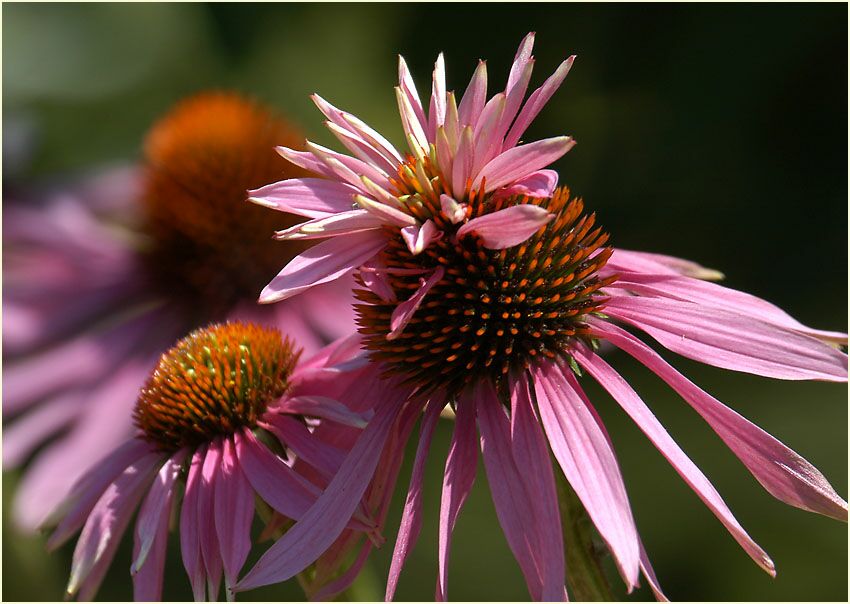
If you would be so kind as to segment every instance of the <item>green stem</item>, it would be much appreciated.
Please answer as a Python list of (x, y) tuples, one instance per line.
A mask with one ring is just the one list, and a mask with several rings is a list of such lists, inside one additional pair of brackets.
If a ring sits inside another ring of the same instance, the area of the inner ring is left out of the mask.
[(615, 599), (605, 574), (602, 563), (593, 542), (593, 529), (591, 520), (577, 496), (560, 472), (556, 472), (559, 504), (566, 556), (568, 593), (574, 601), (614, 601)]

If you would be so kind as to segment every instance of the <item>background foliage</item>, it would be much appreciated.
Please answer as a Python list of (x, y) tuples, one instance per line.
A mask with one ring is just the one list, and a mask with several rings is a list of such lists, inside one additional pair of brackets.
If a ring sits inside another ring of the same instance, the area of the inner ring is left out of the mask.
[[(145, 129), (176, 100), (201, 88), (236, 88), (275, 106), (320, 143), (333, 144), (307, 95), (314, 91), (359, 116), (397, 142), (401, 139), (393, 92), (397, 52), (406, 56), (421, 90), (429, 88), (433, 59), (444, 49), (450, 88), (462, 92), (478, 58), (487, 58), (491, 87), (502, 86), (519, 39), (529, 30), (538, 31), (534, 87), (569, 53), (579, 56), (565, 84), (526, 135), (529, 140), (566, 132), (580, 143), (554, 167), (610, 230), (615, 245), (691, 258), (726, 272), (728, 286), (744, 289), (779, 304), (808, 325), (833, 329), (847, 328), (847, 7), (843, 5), (783, 5), (343, 4), (125, 4), (47, 5), (7, 4), (3, 10), (3, 192), (104, 164), (137, 159)], [(643, 539), (667, 595), (679, 600), (847, 600), (847, 526), (781, 505), (766, 494), (700, 419), (657, 379), (619, 353), (613, 361), (712, 480), (744, 526), (774, 558), (780, 574), (772, 581), (752, 564), (718, 522), (602, 391), (588, 387), (614, 439)], [(841, 385), (782, 383), (702, 367), (665, 355), (699, 384), (806, 456), (830, 478), (839, 493), (847, 494), (847, 388)], [(458, 600), (522, 600), (528, 594), (499, 528), (482, 470), (458, 525), (452, 557), (451, 596)], [(17, 534), (3, 515), (3, 599), (60, 599), (70, 565), (70, 548), (48, 557), (40, 539)], [(441, 424), (427, 473), (424, 530), (400, 583), (398, 599), (430, 599), (434, 589), (440, 476), (451, 430)], [(380, 599), (392, 549), (390, 540), (355, 587), (357, 598)], [(99, 596), (103, 599), (129, 599), (129, 548), (125, 543)], [(189, 592), (176, 547), (170, 553), (165, 595), (187, 600)], [(294, 583), (251, 592), (251, 598), (298, 599), (301, 594)], [(3, 500), (7, 505), (17, 475), (5, 473)], [(389, 521), (392, 540), (403, 498), (399, 493)], [(408, 457), (399, 485), (406, 488), (411, 461)], [(645, 588), (627, 598), (649, 599)]]

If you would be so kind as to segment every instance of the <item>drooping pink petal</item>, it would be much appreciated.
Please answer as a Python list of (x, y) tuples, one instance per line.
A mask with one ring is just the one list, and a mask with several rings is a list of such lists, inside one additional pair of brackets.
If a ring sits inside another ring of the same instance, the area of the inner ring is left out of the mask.
[(589, 400), (573, 377), (552, 364), (546, 363), (535, 367), (532, 371), (541, 419), (553, 451), (568, 481), (576, 493), (612, 554), (630, 591), (638, 583), (639, 563), (638, 536), (619, 466), (606, 432)]
[(281, 241), (290, 240), (303, 240), (332, 237), (356, 233), (380, 228), (384, 222), (372, 212), (364, 210), (350, 210), (321, 218), (315, 219), (275, 232), (274, 238)]
[(472, 488), (477, 470), (478, 456), (478, 444), (476, 436), (476, 417), (475, 402), (470, 395), (462, 395), (458, 401), (454, 429), (444, 472), (441, 499), (438, 541), (438, 576), (435, 597), (435, 601), (445, 601), (448, 596), (448, 570), (452, 536), (457, 519)]
[(394, 548), (385, 593), (385, 601), (392, 601), (401, 571), (408, 556), (417, 542), (421, 528), (422, 518), (422, 485), (425, 463), (427, 459), (434, 430), (440, 415), (440, 411), (445, 404), (443, 400), (431, 399), (427, 405), (422, 420), (420, 431), (420, 435), (409, 486)]
[(313, 286), (336, 279), (370, 259), (384, 247), (386, 240), (379, 232), (368, 231), (344, 236), (319, 243), (298, 255), (263, 289), (259, 299), (261, 303), (277, 302), (295, 295)]
[(498, 192), (498, 196), (524, 195), (541, 198), (547, 197), (551, 197), (558, 183), (558, 174), (553, 170), (540, 170), (525, 177), (514, 182), (514, 183)]
[(65, 500), (54, 510), (49, 515), (41, 526), (48, 527), (59, 521), (46, 546), (48, 551), (53, 551), (64, 543), (78, 530), (83, 526), (90, 512), (107, 487), (130, 466), (144, 456), (153, 452), (152, 447), (143, 439), (131, 439), (100, 461), (94, 464), (91, 469), (78, 480)]
[(420, 278), (420, 288), (407, 300), (399, 304), (394, 310), (391, 317), (391, 331), (387, 334), (386, 339), (391, 340), (397, 338), (402, 332), (411, 319), (429, 291), (435, 285), (443, 278), (445, 271), (442, 266), (438, 266), (432, 275), (426, 280)]
[(563, 600), (565, 591), (564, 581), (565, 573), (564, 546), (557, 492), (547, 444), (532, 404), (527, 378), (523, 374), (511, 383), (511, 447), (517, 468), (521, 469), (526, 488), (534, 505), (533, 515), (538, 535), (536, 556), (542, 584), (542, 599), (546, 601)]
[(480, 237), (483, 246), (490, 249), (503, 249), (512, 247), (525, 241), (539, 229), (555, 218), (555, 214), (549, 212), (545, 208), (532, 204), (521, 204), (502, 209), (495, 212), (474, 218), (459, 228), (456, 237), (461, 238), (469, 233), (474, 233)]
[(251, 549), (251, 526), (254, 514), (254, 493), (239, 464), (232, 439), (237, 436), (224, 438), (222, 455), (218, 478), (215, 487), (214, 501), (215, 505), (214, 521), (224, 570), (226, 593), (234, 585)]
[(337, 474), (316, 502), (293, 527), (264, 554), (258, 562), (236, 586), (235, 591), (242, 591), (291, 578), (318, 558), (333, 542), (345, 528), (371, 480), (393, 422), (399, 411), (397, 398), (388, 398), (381, 401), (372, 420), (362, 433)]
[(335, 214), (351, 210), (354, 194), (358, 193), (359, 189), (347, 184), (333, 180), (314, 178), (296, 178), (273, 183), (254, 190), (248, 191), (249, 201), (269, 208), (310, 218), (322, 218)]
[(653, 443), (685, 481), (717, 517), (739, 544), (756, 563), (772, 576), (775, 576), (775, 568), (770, 558), (750, 537), (737, 521), (718, 493), (700, 470), (678, 446), (628, 383), (607, 364), (601, 357), (590, 351), (582, 344), (577, 344), (571, 353), (578, 363), (605, 388)]
[[(85, 584), (87, 593), (95, 594), (100, 581), (86, 581), (96, 568), (102, 568), (109, 565), (121, 540), (123, 534), (138, 504), (159, 467), (163, 455), (156, 453), (148, 453), (128, 466), (102, 493), (87, 519), (73, 553), (71, 573), (66, 592), (71, 596), (75, 596)], [(98, 579), (102, 579), (102, 574), (98, 572)]]
[(206, 592), (205, 588), (206, 576), (201, 551), (200, 536), (199, 507), (198, 503), (201, 486), (201, 475), (207, 446), (203, 444), (194, 453), (188, 470), (180, 516), (180, 547), (184, 567), (189, 577), (195, 601), (206, 601)]
[(441, 238), (444, 233), (436, 227), (431, 219), (427, 219), (422, 225), (415, 225), (403, 227), (401, 230), (402, 237), (413, 255), (417, 255), (426, 249), (433, 242)]
[(482, 179), (486, 179), (486, 192), (493, 191), (540, 170), (549, 165), (564, 155), (576, 144), (572, 137), (562, 136), (542, 140), (512, 148), (498, 155), (483, 167), (473, 181), (473, 187), (480, 186)]
[(724, 278), (724, 274), (716, 270), (704, 267), (695, 262), (661, 254), (634, 251), (616, 248), (608, 261), (605, 268), (609, 268), (614, 271), (627, 271), (662, 274), (681, 275), (704, 280), (718, 280)]
[(523, 471), (517, 467), (511, 451), (511, 447), (508, 418), (492, 386), (487, 381), (479, 383), (473, 394), (480, 428), (482, 454), (492, 497), (499, 521), (511, 550), (523, 573), (532, 599), (539, 601), (543, 599), (542, 589), (541, 568), (537, 563), (535, 549), (539, 543), (537, 532), (529, 513), (534, 507), (531, 500), (536, 494), (527, 493), (522, 475)]
[(189, 451), (181, 449), (165, 462), (142, 505), (137, 519), (131, 570), (134, 592), (134, 601), (159, 601), (162, 597), (162, 590), (164, 567), (170, 517), (177, 490), (176, 483), (180, 475), (181, 466)]
[(633, 296), (613, 296), (606, 302), (605, 313), (638, 327), (667, 348), (684, 356), (713, 366), (780, 379), (798, 380), (809, 379), (842, 382), (847, 382), (847, 355), (817, 339), (750, 317), (724, 310), (676, 300)]
[(841, 520), (847, 521), (847, 504), (834, 490), (825, 477), (810, 463), (769, 434), (702, 390), (668, 364), (648, 346), (621, 328), (591, 317), (593, 333), (607, 340), (634, 357), (649, 368), (675, 390), (702, 416), (769, 493), (787, 504)]
[(283, 515), (293, 519), (301, 518), (316, 500), (320, 491), (317, 488), (299, 475), (290, 467), (261, 443), (256, 438), (248, 429), (238, 434), (235, 440), (237, 458), (240, 466), (254, 491), (268, 504)]
[(196, 519), (201, 552), (206, 572), (208, 599), (212, 601), (217, 599), (220, 588), (223, 566), (221, 551), (215, 525), (215, 496), (216, 484), (221, 478), (220, 470), (223, 453), (223, 445), (221, 437), (209, 443), (201, 471), (198, 498), (198, 509)]
[(461, 99), (458, 110), (459, 123), (461, 127), (470, 126), (474, 129), (485, 105), (487, 88), (487, 70), (485, 61), (480, 61)]
[(657, 601), (662, 602), (667, 602), (669, 600), (661, 589), (658, 581), (642, 542), (639, 539), (640, 553), (640, 561), (641, 571), (648, 583)]
[(362, 266), (358, 274), (362, 278), (364, 286), (377, 295), (385, 302), (393, 302), (397, 299), (393, 288), (391, 287), (386, 270), (386, 266), (378, 258), (369, 261)]
[(264, 421), (258, 422), (259, 426), (270, 431), (296, 455), (297, 459), (310, 465), (322, 473), (328, 482), (338, 470), (344, 460), (346, 452), (342, 449), (323, 442), (313, 436), (308, 427), (301, 421), (287, 415), (274, 413), (264, 415)]
[(360, 428), (365, 426), (371, 414), (352, 411), (344, 404), (331, 398), (318, 396), (300, 395), (285, 398), (277, 407), (280, 412), (318, 417), (344, 424)]
[(543, 85), (531, 94), (510, 129), (505, 139), (502, 150), (506, 150), (515, 146), (528, 127), (559, 87), (567, 75), (575, 59), (575, 54), (559, 65), (555, 72), (545, 81)]
[(792, 330), (828, 342), (839, 344), (847, 344), (847, 333), (812, 329), (802, 324), (780, 308), (763, 299), (740, 291), (702, 280), (671, 275), (646, 274), (637, 272), (620, 272), (617, 280), (609, 287), (627, 290), (641, 295), (674, 299), (722, 309), (748, 316)]
[(175, 490), (175, 484), (180, 474), (181, 465), (187, 454), (186, 449), (181, 449), (165, 461), (154, 481), (140, 509), (136, 524), (135, 536), (136, 548), (131, 569), (132, 574), (137, 573), (144, 563), (158, 534), (161, 517), (169, 513)]

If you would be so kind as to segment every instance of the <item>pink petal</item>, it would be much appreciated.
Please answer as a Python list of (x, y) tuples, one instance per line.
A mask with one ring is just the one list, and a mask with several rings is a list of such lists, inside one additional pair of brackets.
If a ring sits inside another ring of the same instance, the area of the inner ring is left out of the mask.
[(444, 55), (440, 53), (435, 64), (435, 68), (432, 77), (432, 92), (430, 102), (428, 128), (429, 140), (436, 140), (436, 133), (437, 127), (444, 125), (446, 113), (446, 88)]
[(670, 601), (668, 599), (661, 589), (642, 542), (639, 542), (640, 548), (640, 564), (642, 573), (646, 579), (657, 601), (664, 602)]
[(617, 281), (610, 287), (624, 289), (645, 296), (668, 298), (719, 308), (751, 317), (829, 342), (840, 344), (847, 344), (847, 333), (817, 330), (807, 327), (776, 306), (764, 300), (746, 293), (713, 283), (686, 277), (630, 272), (620, 272)]
[(397, 209), (391, 205), (358, 194), (354, 196), (355, 202), (362, 208), (380, 218), (381, 222), (402, 227), (417, 225), (418, 223), (416, 219), (410, 215)]
[(90, 512), (107, 487), (130, 466), (146, 455), (152, 453), (152, 447), (145, 441), (135, 438), (128, 441), (98, 462), (92, 465), (91, 469), (78, 480), (65, 500), (47, 517), (42, 526), (47, 527), (59, 522), (47, 542), (47, 551), (53, 551), (67, 541), (85, 522)]
[(417, 255), (426, 249), (433, 242), (441, 238), (443, 234), (435, 225), (432, 220), (428, 219), (421, 225), (416, 225), (404, 227), (401, 230), (402, 237), (413, 255)]
[(158, 534), (162, 516), (168, 516), (175, 491), (175, 484), (180, 475), (181, 465), (187, 454), (186, 449), (181, 449), (170, 458), (165, 461), (151, 487), (142, 505), (137, 519), (135, 535), (136, 550), (130, 572), (135, 575), (144, 564)]
[(237, 459), (250, 485), (260, 498), (281, 514), (293, 519), (300, 519), (315, 502), (319, 493), (318, 489), (299, 475), (283, 461), (257, 440), (250, 430), (243, 430), (235, 440)]
[(388, 341), (397, 338), (402, 332), (411, 319), (429, 291), (435, 285), (443, 278), (445, 271), (442, 266), (438, 266), (432, 275), (426, 280), (420, 278), (420, 288), (407, 300), (399, 304), (394, 310), (391, 317), (391, 331), (386, 337)]
[(215, 497), (216, 483), (221, 479), (220, 468), (222, 463), (223, 445), (220, 438), (211, 442), (208, 447), (202, 468), (199, 486), (197, 515), (198, 533), (202, 557), (206, 571), (207, 587), (209, 600), (215, 600), (218, 596), (223, 567), (220, 544), (216, 533), (215, 520)]
[(385, 302), (393, 302), (397, 299), (395, 293), (388, 279), (385, 265), (377, 257), (362, 266), (358, 274), (362, 278), (364, 286), (377, 295)]
[(235, 435), (224, 439), (222, 456), (219, 474), (215, 487), (214, 501), (215, 505), (215, 527), (223, 562), (226, 590), (234, 585), (251, 549), (251, 526), (254, 514), (254, 492), (240, 467), (232, 439), (239, 437)]
[(399, 79), (399, 88), (406, 98), (412, 112), (412, 117), (416, 119), (423, 134), (427, 123), (422, 104), (414, 82), (405, 61), (401, 55), (399, 55), (398, 67)]
[(361, 187), (361, 177), (364, 176), (386, 188), (390, 187), (386, 172), (364, 161), (332, 150), (307, 140), (306, 145), (307, 150), (312, 153), (331, 170), (336, 179), (342, 180), (355, 187)]
[[(496, 152), (500, 151), (504, 148), (503, 141), (506, 134), (512, 122), (517, 115), (523, 100), (529, 84), (534, 64), (534, 58), (529, 56), (522, 64), (515, 64), (516, 70), (516, 78), (514, 82), (509, 81), (508, 87), (505, 92), (506, 96), (506, 107), (498, 128), (498, 139), (499, 145)], [(511, 76), (515, 75), (512, 69)]]
[(206, 451), (206, 445), (202, 445), (194, 452), (188, 471), (180, 515), (180, 547), (184, 567), (189, 577), (195, 601), (202, 601), (206, 600), (205, 582), (206, 574), (204, 569), (201, 551), (199, 525), (199, 497), (201, 486), (201, 474)]
[(306, 170), (316, 173), (333, 180), (338, 180), (337, 174), (318, 157), (310, 151), (297, 151), (283, 146), (279, 146), (274, 149), (280, 156), (294, 164)]
[(134, 562), (131, 568), (135, 601), (158, 601), (162, 599), (162, 586), (170, 517), (177, 490), (176, 482), (180, 475), (182, 463), (188, 452), (184, 449), (177, 452), (165, 462), (143, 504), (137, 519), (133, 555)]
[(621, 575), (630, 590), (638, 584), (639, 564), (638, 536), (619, 466), (605, 430), (594, 408), (572, 375), (560, 371), (557, 366), (549, 363), (535, 367), (532, 371), (541, 418), (553, 451), (567, 479), (584, 506), (615, 559)]
[(393, 398), (385, 398), (378, 404), (375, 416), (363, 432), (337, 474), (316, 502), (298, 522), (279, 540), (267, 550), (258, 562), (236, 586), (236, 591), (242, 591), (288, 579), (301, 571), (314, 561), (329, 547), (345, 528), (371, 480), (390, 430), (399, 411), (399, 401)]
[(422, 520), (422, 484), (425, 464), (428, 454), (434, 430), (440, 415), (440, 411), (445, 403), (441, 400), (432, 399), (426, 407), (420, 429), (420, 435), (409, 486), (394, 548), (387, 583), (385, 595), (385, 601), (392, 601), (402, 568), (410, 552), (414, 547), (420, 533)]
[(349, 409), (346, 405), (328, 397), (302, 395), (285, 398), (277, 408), (280, 412), (321, 418), (360, 428), (364, 427), (368, 421), (370, 414), (355, 412)]
[(319, 243), (298, 255), (263, 289), (259, 299), (261, 303), (277, 302), (293, 296), (313, 286), (340, 278), (344, 274), (364, 263), (378, 253), (386, 243), (385, 237), (379, 233), (369, 231), (344, 236)]
[(506, 150), (516, 145), (525, 131), (562, 83), (572, 66), (575, 54), (559, 65), (555, 72), (545, 81), (543, 85), (532, 93), (523, 107), (507, 135), (502, 148)]
[[(403, 130), (411, 148), (411, 151), (415, 153), (421, 153), (421, 150), (427, 148), (428, 144), (425, 128), (428, 124), (421, 122), (417, 114), (417, 111), (412, 104), (410, 98), (405, 92), (403, 88), (397, 87), (395, 88), (398, 107), (402, 123)], [(414, 145), (418, 145), (419, 149), (415, 149)]]
[[(149, 453), (130, 465), (103, 492), (89, 515), (78, 541), (73, 554), (71, 573), (66, 592), (73, 597), (82, 589), (93, 596), (96, 591), (103, 576), (103, 572), (95, 572), (109, 566), (129, 522), (147, 488), (158, 469), (162, 456), (156, 453)], [(99, 580), (89, 581), (90, 573)]]
[(461, 99), (458, 110), (459, 123), (461, 127), (468, 126), (475, 127), (485, 104), (487, 87), (487, 70), (485, 61), (480, 61)]
[(523, 195), (540, 198), (551, 197), (558, 183), (558, 174), (553, 170), (539, 170), (517, 181), (498, 192), (499, 196)]
[(706, 280), (717, 280), (725, 278), (723, 273), (700, 265), (694, 262), (666, 255), (621, 249), (617, 248), (605, 266), (616, 271), (620, 271), (680, 275)]
[(684, 356), (714, 366), (770, 377), (793, 380), (812, 379), (847, 382), (847, 355), (820, 341), (788, 329), (725, 310), (674, 300), (628, 296), (613, 296), (606, 302), (605, 313), (638, 327), (667, 348)]
[(590, 319), (594, 334), (606, 339), (639, 360), (675, 390), (702, 416), (769, 493), (778, 499), (790, 505), (841, 520), (847, 521), (847, 504), (837, 494), (824, 476), (810, 463), (776, 439), (702, 390), (668, 364), (648, 346), (624, 330), (600, 320)]
[(679, 447), (627, 382), (608, 365), (602, 358), (586, 349), (585, 345), (576, 345), (572, 353), (577, 362), (605, 388), (653, 443), (700, 498), (719, 519), (735, 539), (754, 561), (771, 575), (775, 577), (775, 567), (765, 552), (753, 541), (736, 520), (718, 493), (699, 469)]
[[(473, 132), (474, 148), (474, 160), (472, 167), (471, 174), (476, 175), (491, 159), (497, 155), (501, 147), (501, 139), (498, 132), (498, 128), (505, 110), (505, 93), (499, 93), (489, 100), (485, 106)], [(477, 188), (478, 178), (474, 178), (474, 184)]]
[(438, 577), (435, 596), (435, 601), (443, 601), (447, 600), (449, 557), (453, 532), (457, 519), (472, 488), (477, 471), (478, 457), (478, 445), (476, 435), (476, 418), (475, 401), (471, 396), (463, 395), (458, 399), (454, 429), (444, 472), (441, 498), (438, 545)]
[(271, 432), (294, 453), (298, 460), (308, 464), (317, 470), (329, 481), (341, 465), (347, 452), (342, 449), (323, 442), (314, 436), (303, 422), (287, 415), (267, 414), (266, 421), (259, 422), (258, 425)]
[(483, 167), (474, 179), (473, 188), (478, 187), (486, 177), (486, 192), (490, 192), (510, 184), (544, 168), (563, 156), (575, 145), (575, 141), (570, 137), (562, 136), (542, 140), (512, 148), (498, 155)]
[(461, 204), (448, 195), (440, 194), (441, 214), (453, 224), (457, 224), (461, 222), (466, 218), (467, 206), (466, 204)]
[(351, 210), (354, 196), (360, 189), (338, 181), (315, 178), (298, 178), (276, 182), (254, 190), (248, 191), (249, 201), (269, 208), (310, 218), (322, 218)]
[(471, 127), (467, 126), (462, 129), (458, 148), (453, 160), (451, 180), (453, 197), (460, 199), (464, 198), (467, 192), (466, 188), (467, 182), (472, 177), (474, 133)]
[(526, 377), (522, 374), (519, 379), (511, 382), (511, 447), (517, 468), (521, 468), (527, 492), (531, 495), (534, 517), (538, 534), (538, 541), (535, 552), (542, 583), (542, 599), (546, 601), (564, 600), (565, 588), (564, 584), (565, 570), (563, 535), (554, 476), (550, 460), (549, 449), (533, 407)]
[(481, 436), (481, 446), (485, 468), (493, 500), (499, 521), (509, 545), (523, 573), (532, 599), (543, 600), (542, 583), (535, 549), (539, 543), (537, 528), (530, 517), (534, 508), (532, 500), (537, 494), (530, 494), (526, 489), (523, 477), (523, 469), (518, 468), (512, 454), (508, 419), (493, 387), (487, 381), (479, 383), (473, 394), (477, 411)]
[(315, 219), (275, 232), (274, 238), (281, 241), (288, 240), (303, 240), (332, 237), (351, 234), (369, 230), (374, 230), (382, 227), (383, 221), (372, 213), (365, 210), (351, 210)]
[(358, 135), (352, 132), (346, 127), (342, 127), (332, 122), (326, 122), (327, 127), (346, 148), (358, 159), (370, 165), (374, 166), (377, 170), (391, 174), (395, 172), (399, 164), (390, 162), (380, 153)]
[(525, 241), (541, 228), (555, 218), (554, 214), (548, 212), (545, 208), (532, 204), (520, 204), (472, 219), (458, 229), (457, 235), (459, 239), (469, 233), (474, 233), (481, 238), (483, 246), (490, 249), (504, 249), (512, 247)]

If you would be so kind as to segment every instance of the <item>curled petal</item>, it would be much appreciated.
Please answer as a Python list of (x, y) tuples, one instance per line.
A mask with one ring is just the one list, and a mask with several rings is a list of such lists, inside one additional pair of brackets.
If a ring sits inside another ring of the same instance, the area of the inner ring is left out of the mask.
[(433, 242), (441, 238), (443, 234), (435, 225), (432, 220), (428, 219), (421, 226), (417, 225), (407, 226), (401, 229), (401, 234), (410, 251), (413, 255), (417, 255), (426, 249)]
[(498, 192), (498, 196), (523, 195), (539, 198), (551, 197), (558, 183), (558, 174), (553, 170), (540, 170), (514, 182), (509, 186)]
[(391, 331), (387, 334), (386, 339), (391, 340), (397, 338), (401, 333), (409, 322), (431, 288), (435, 285), (443, 278), (445, 271), (442, 266), (438, 266), (432, 275), (426, 280), (420, 278), (420, 287), (408, 300), (398, 305), (393, 312), (391, 318)]
[(474, 233), (480, 237), (484, 246), (490, 249), (505, 249), (519, 244), (525, 241), (539, 229), (555, 218), (554, 214), (550, 213), (544, 208), (531, 204), (520, 204), (478, 217), (471, 220), (458, 229), (456, 237), (460, 238), (469, 233)]

